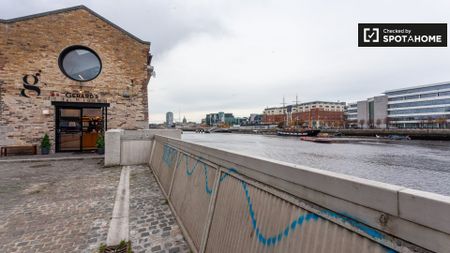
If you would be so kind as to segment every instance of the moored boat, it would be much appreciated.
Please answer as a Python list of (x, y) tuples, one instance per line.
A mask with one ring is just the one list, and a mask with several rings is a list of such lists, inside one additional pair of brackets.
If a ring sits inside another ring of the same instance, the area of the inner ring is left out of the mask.
[(306, 136), (317, 136), (320, 132), (320, 130), (317, 130), (310, 129), (306, 130), (285, 130), (277, 131), (277, 135), (282, 136), (293, 136), (297, 137)]

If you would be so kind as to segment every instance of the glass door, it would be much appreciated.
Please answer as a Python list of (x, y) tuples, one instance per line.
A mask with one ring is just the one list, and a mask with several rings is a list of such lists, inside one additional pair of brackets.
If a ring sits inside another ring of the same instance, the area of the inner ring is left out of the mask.
[(96, 143), (98, 138), (103, 132), (104, 127), (103, 116), (103, 112), (102, 108), (82, 108), (82, 127), (83, 131), (82, 136), (82, 151), (95, 150), (96, 148)]
[(82, 132), (81, 117), (81, 108), (56, 108), (56, 151), (81, 151)]
[(71, 105), (55, 106), (56, 117), (55, 119), (56, 133), (56, 152), (73, 151), (93, 151), (97, 149), (96, 144), (99, 137), (107, 128), (107, 107), (97, 107), (86, 105), (86, 107), (79, 107), (79, 105)]

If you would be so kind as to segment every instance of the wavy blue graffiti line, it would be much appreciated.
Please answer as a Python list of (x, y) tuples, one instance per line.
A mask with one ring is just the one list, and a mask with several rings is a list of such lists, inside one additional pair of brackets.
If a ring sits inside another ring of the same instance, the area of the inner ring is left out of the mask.
[(328, 210), (322, 210), (321, 213), (330, 217), (341, 220), (342, 221), (349, 224), (375, 239), (384, 239), (384, 235), (376, 230), (369, 227), (365, 225), (360, 222), (356, 221), (356, 219), (351, 217), (348, 215), (345, 216)]
[(205, 177), (205, 192), (209, 195), (213, 194), (212, 193), (212, 190), (210, 186), (209, 185), (209, 180), (208, 165), (200, 160), (201, 159), (197, 159), (192, 168), (189, 168), (189, 158), (187, 154), (182, 154), (184, 155), (179, 157), (177, 168), (180, 163), (181, 165), (181, 160), (184, 156), (185, 163), (186, 175), (188, 176), (192, 176), (199, 163), (202, 163)]
[(205, 190), (208, 195), (211, 195), (212, 193), (212, 189), (209, 187), (208, 182), (208, 165), (204, 163), (203, 165), (204, 169), (205, 179)]
[(257, 222), (253, 208), (253, 205), (250, 197), (247, 182), (241, 181), (242, 186), (244, 190), (246, 196), (247, 204), (250, 215), (252, 227), (255, 232), (258, 241), (264, 245), (270, 246), (274, 246), (287, 237), (295, 230), (298, 228), (300, 228), (305, 221), (307, 222), (311, 220), (316, 220), (320, 217), (313, 213), (308, 213), (300, 215), (297, 219), (295, 219), (288, 225), (277, 234), (272, 236), (267, 236), (262, 233), (260, 228), (257, 226)]
[(228, 171), (226, 172), (222, 175), (221, 176), (219, 182), (221, 182), (226, 178), (232, 173), (237, 173), (237, 170), (233, 168), (228, 168)]
[[(253, 208), (253, 204), (250, 197), (248, 184), (245, 181), (238, 179), (241, 183), (244, 192), (251, 221), (252, 228), (256, 235), (257, 241), (266, 246), (275, 246), (285, 238), (287, 238), (293, 231), (302, 226), (304, 222), (316, 221), (321, 217), (314, 213), (307, 213), (299, 215), (297, 219), (295, 219), (277, 234), (272, 236), (264, 235), (261, 230), (257, 225), (257, 219)], [(337, 219), (349, 224), (363, 232), (372, 238), (380, 240), (384, 238), (384, 235), (376, 230), (365, 225), (353, 218), (349, 217), (327, 210), (323, 210), (319, 213)], [(189, 168), (189, 157), (186, 153), (178, 157), (177, 169), (181, 163), (183, 157), (185, 161), (186, 176), (192, 176), (199, 163), (203, 164), (203, 168), (205, 177), (205, 192), (209, 195), (213, 194), (210, 185), (209, 187), (208, 165), (200, 159), (194, 159), (196, 160), (193, 167)], [(167, 155), (166, 152), (166, 147), (165, 147), (163, 156), (169, 161), (173, 161), (173, 154), (175, 149), (171, 147), (167, 148)], [(233, 173), (238, 173), (235, 168), (228, 168), (228, 171), (222, 174), (219, 180), (220, 183)], [(388, 253), (393, 253), (398, 251), (382, 246)]]
[[(191, 176), (197, 167), (199, 162), (201, 161), (197, 160), (196, 161), (191, 169), (189, 169), (189, 162), (188, 157), (185, 153), (184, 156), (185, 160), (185, 164), (186, 174), (189, 176)], [(178, 162), (181, 163), (181, 161)]]

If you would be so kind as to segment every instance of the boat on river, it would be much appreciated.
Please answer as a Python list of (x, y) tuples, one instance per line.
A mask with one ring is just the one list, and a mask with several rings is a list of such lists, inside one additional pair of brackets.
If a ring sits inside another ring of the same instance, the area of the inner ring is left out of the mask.
[(397, 140), (411, 140), (411, 137), (406, 135), (407, 136), (399, 135), (392, 135), (384, 136), (376, 135), (376, 138), (379, 139)]
[(318, 135), (320, 132), (320, 130), (313, 129), (297, 130), (291, 130), (286, 129), (278, 131), (277, 130), (277, 135), (280, 136), (291, 136), (300, 137), (309, 136), (313, 137)]

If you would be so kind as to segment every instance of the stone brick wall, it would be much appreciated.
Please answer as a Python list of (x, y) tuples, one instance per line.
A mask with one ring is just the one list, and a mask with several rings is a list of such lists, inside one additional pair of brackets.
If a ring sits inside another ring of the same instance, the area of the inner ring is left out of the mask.
[[(49, 133), (54, 149), (55, 137), (55, 110), (50, 101), (87, 102), (106, 102), (111, 104), (108, 110), (108, 129), (115, 128), (133, 129), (148, 128), (148, 118), (147, 85), (150, 77), (147, 68), (147, 61), (149, 54), (149, 44), (137, 40), (84, 8), (80, 8), (71, 10), (12, 22), (0, 22), (0, 104), (1, 108), (0, 123), (0, 145), (11, 144), (38, 144), (45, 133)], [(80, 45), (88, 47), (95, 51), (102, 61), (102, 72), (96, 79), (86, 82), (77, 82), (65, 76), (61, 71), (58, 64), (59, 55), (66, 48), (73, 45)], [(29, 92), (29, 99), (20, 95), (23, 75), (34, 75), (38, 73), (39, 83), (35, 84), (41, 89), (40, 97), (33, 92)], [(64, 96), (65, 92), (90, 92), (98, 95), (98, 99), (68, 98)], [(125, 90), (129, 93), (130, 97), (123, 97)], [(49, 114), (44, 115), (42, 110), (49, 110)]]

